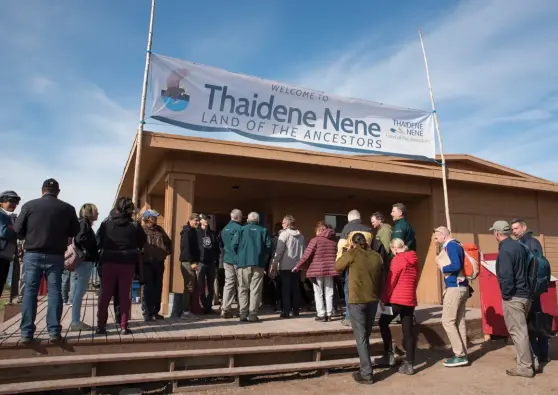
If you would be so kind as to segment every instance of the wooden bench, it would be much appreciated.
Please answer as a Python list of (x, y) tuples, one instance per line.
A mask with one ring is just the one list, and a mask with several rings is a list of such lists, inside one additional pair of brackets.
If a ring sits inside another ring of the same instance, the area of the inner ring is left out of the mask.
[(160, 373), (119, 375), (111, 376), (35, 381), (0, 385), (0, 395), (18, 394), (41, 391), (48, 391), (81, 388), (91, 388), (127, 384), (154, 382), (175, 382), (179, 380), (247, 376), (319, 370), (325, 370), (335, 368), (345, 368), (359, 365), (359, 358), (351, 358), (322, 361), (245, 367), (237, 367), (164, 372)]

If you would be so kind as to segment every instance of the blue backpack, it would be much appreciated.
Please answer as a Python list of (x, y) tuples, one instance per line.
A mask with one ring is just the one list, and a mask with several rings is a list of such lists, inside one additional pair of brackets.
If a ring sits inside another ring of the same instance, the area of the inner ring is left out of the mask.
[(540, 253), (533, 252), (528, 246), (521, 242), (518, 242), (525, 248), (528, 257), (527, 272), (527, 279), (530, 292), (532, 296), (540, 296), (548, 290), (551, 279), (551, 268), (548, 259)]

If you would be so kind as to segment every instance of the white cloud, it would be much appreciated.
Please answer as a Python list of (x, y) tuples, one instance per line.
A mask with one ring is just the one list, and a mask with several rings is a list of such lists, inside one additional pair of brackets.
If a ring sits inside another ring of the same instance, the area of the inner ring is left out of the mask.
[[(545, 98), (558, 92), (558, 39), (558, 26), (555, 22), (558, 12), (558, 2), (539, 2), (535, 8), (520, 0), (493, 0), (482, 2), (464, 2), (437, 21), (430, 21), (423, 31), (437, 107), (446, 151), (476, 154), (482, 151), (502, 152), (502, 143), (512, 145), (515, 140), (528, 140), (534, 143), (531, 151), (540, 155), (527, 160), (521, 155), (507, 155), (502, 164), (529, 170), (541, 176), (541, 167), (532, 164), (530, 160), (544, 160), (544, 155), (551, 155), (544, 135), (555, 134), (556, 100), (547, 102)], [(334, 93), (408, 107), (423, 109), (430, 109), (427, 83), (418, 34), (413, 31), (406, 42), (395, 48), (390, 56), (380, 56), (377, 47), (385, 47), (379, 42), (370, 42), (368, 49), (351, 48), (343, 54), (335, 53), (333, 58), (323, 66), (305, 71), (298, 79), (299, 85), (311, 87)], [(541, 136), (533, 134), (533, 126), (519, 123), (537, 121), (540, 128), (546, 129), (546, 133)], [(557, 172), (550, 173), (553, 180), (558, 180)], [(503, 122), (512, 122), (516, 125), (495, 125)]]
[(34, 76), (29, 82), (29, 86), (32, 93), (38, 95), (43, 95), (49, 91), (52, 91), (57, 85), (50, 79), (46, 77), (42, 76)]

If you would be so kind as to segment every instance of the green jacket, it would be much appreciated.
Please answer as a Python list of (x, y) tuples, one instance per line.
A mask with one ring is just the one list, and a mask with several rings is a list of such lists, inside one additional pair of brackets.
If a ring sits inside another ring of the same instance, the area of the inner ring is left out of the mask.
[(384, 269), (383, 260), (379, 253), (373, 250), (365, 250), (360, 247), (356, 247), (348, 250), (335, 262), (335, 270), (342, 273), (345, 269), (349, 269), (348, 286), (348, 304), (359, 304), (373, 302), (377, 302), (381, 300), (384, 283)]
[(267, 229), (253, 222), (249, 222), (240, 228), (233, 237), (231, 245), (237, 256), (237, 262), (236, 264), (238, 268), (258, 266), (265, 269), (267, 265), (271, 248), (271, 241)]
[(392, 229), (391, 225), (383, 223), (382, 223), (377, 231), (376, 235), (376, 239), (383, 245), (385, 250), (386, 250), (386, 253), (390, 254), (390, 243), (392, 239)]
[(242, 227), (240, 223), (231, 220), (226, 226), (222, 229), (220, 237), (221, 241), (221, 248), (224, 252), (223, 260), (225, 264), (226, 263), (236, 265), (237, 263), (237, 256), (232, 246), (232, 241), (235, 235)]
[(416, 251), (416, 242), (414, 230), (405, 218), (400, 219), (395, 221), (392, 231), (392, 239), (398, 238), (404, 241), (409, 250)]

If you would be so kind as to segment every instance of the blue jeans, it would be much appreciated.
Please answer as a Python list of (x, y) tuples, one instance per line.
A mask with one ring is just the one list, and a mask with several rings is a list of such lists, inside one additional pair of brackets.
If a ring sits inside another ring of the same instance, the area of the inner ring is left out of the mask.
[(73, 294), (73, 299), (69, 299), (72, 303), (72, 323), (76, 324), (81, 321), (81, 307), (83, 298), (88, 289), (90, 276), (91, 276), (93, 266), (93, 262), (81, 262), (76, 268), (72, 275), (72, 280), (75, 276), (75, 282), (71, 286), (71, 294)]
[(36, 329), (35, 322), (37, 310), (37, 298), (40, 285), (43, 274), (46, 275), (48, 291), (48, 303), (46, 319), (47, 321), (47, 328), (50, 335), (60, 335), (61, 331), (61, 327), (60, 323), (62, 312), (62, 303), (61, 288), (62, 274), (64, 266), (64, 255), (56, 255), (39, 253), (28, 251), (24, 255), (24, 261), (25, 283), (24, 294), (22, 302), (21, 337), (33, 338), (34, 333)]
[(348, 291), (349, 281), (349, 270), (347, 269), (344, 274), (345, 278), (344, 285), (344, 294), (346, 306), (346, 311), (345, 318), (346, 320), (350, 320), (350, 315), (348, 298), (348, 294), (349, 290)]
[(64, 268), (62, 275), (62, 282), (61, 286), (62, 298), (64, 303), (72, 302), (74, 297), (77, 279), (77, 275), (75, 272), (71, 272), (65, 269)]

